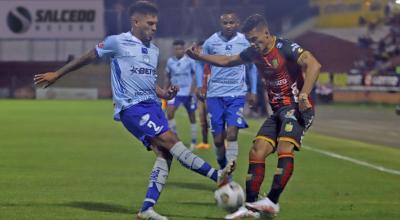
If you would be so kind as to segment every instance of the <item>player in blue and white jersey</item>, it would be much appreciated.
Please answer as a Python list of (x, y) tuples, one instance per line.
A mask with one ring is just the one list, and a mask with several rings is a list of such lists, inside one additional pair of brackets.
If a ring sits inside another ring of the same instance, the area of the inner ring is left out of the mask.
[(195, 94), (193, 94), (195, 77), (192, 76), (195, 74), (195, 61), (185, 55), (185, 42), (182, 40), (176, 40), (173, 42), (174, 52), (174, 56), (169, 58), (166, 64), (165, 71), (168, 79), (166, 83), (168, 87), (170, 84), (175, 85), (179, 87), (179, 91), (174, 99), (168, 100), (167, 112), (168, 124), (171, 130), (176, 133), (176, 128), (175, 113), (181, 104), (184, 106), (188, 114), (191, 125), (191, 137), (192, 137), (190, 149), (193, 150), (196, 145), (197, 141), (197, 129), (195, 112), (197, 108), (197, 102)]
[[(238, 130), (249, 127), (248, 126), (243, 116), (243, 110), (248, 89), (246, 83), (246, 73), (250, 74), (251, 84), (250, 105), (255, 103), (257, 79), (257, 69), (252, 63), (251, 65), (240, 65), (232, 67), (221, 67), (210, 65), (211, 71), (211, 75), (208, 82), (207, 97), (207, 107), (211, 130), (216, 148), (217, 160), (221, 168), (225, 166), (227, 161), (232, 160), (236, 160), (238, 155)], [(235, 12), (228, 11), (222, 14), (220, 18), (221, 31), (214, 34), (205, 41), (202, 50), (204, 54), (221, 55), (226, 55), (230, 56), (238, 54), (250, 46), (244, 35), (238, 32), (239, 24), (239, 19)], [(199, 87), (202, 82), (197, 82)], [(228, 143), (225, 147), (225, 139)], [(197, 77), (199, 81), (202, 77)]]
[(147, 193), (142, 207), (137, 216), (140, 219), (167, 220), (167, 217), (161, 215), (154, 211), (153, 207), (156, 203), (165, 184), (169, 173), (171, 163), (174, 156), (185, 167), (204, 176), (208, 177), (220, 185), (227, 182), (227, 177), (233, 170), (234, 163), (230, 162), (224, 169), (218, 170), (213, 168), (201, 158), (195, 155), (189, 150), (185, 146), (169, 128), (167, 121), (160, 105), (159, 98), (172, 99), (179, 90), (173, 85), (166, 90), (160, 88), (156, 84), (159, 49), (151, 41), (157, 28), (158, 20), (158, 9), (154, 4), (146, 1), (137, 1), (128, 11), (132, 26), (130, 31), (122, 34), (109, 36), (100, 44), (79, 58), (72, 61), (56, 71), (35, 75), (34, 80), (36, 85), (48, 87), (66, 74), (78, 69), (100, 58), (109, 58), (111, 62), (111, 76), (114, 106), (114, 118), (121, 121), (127, 130), (143, 143), (148, 149), (153, 151), (157, 156), (150, 178)]

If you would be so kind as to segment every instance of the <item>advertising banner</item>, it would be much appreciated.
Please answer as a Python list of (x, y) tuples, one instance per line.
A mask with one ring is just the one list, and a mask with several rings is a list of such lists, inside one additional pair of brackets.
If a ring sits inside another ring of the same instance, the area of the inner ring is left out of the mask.
[(87, 39), (100, 38), (104, 37), (104, 6), (102, 0), (34, 0), (2, 0), (0, 3), (0, 39)]

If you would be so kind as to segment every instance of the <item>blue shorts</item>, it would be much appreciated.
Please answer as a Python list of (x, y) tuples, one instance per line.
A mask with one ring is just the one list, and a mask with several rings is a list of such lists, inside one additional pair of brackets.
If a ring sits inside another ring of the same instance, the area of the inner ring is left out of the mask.
[(143, 143), (147, 148), (150, 151), (150, 138), (155, 137), (169, 130), (168, 126), (168, 122), (162, 109), (160, 103), (153, 101), (145, 101), (134, 105), (120, 112), (121, 121), (127, 130)]
[(168, 105), (172, 105), (177, 109), (182, 103), (188, 112), (192, 112), (196, 111), (197, 107), (197, 100), (195, 96), (177, 96), (173, 99), (168, 101)]
[(245, 102), (245, 96), (239, 96), (237, 97), (213, 97), (207, 98), (207, 107), (208, 115), (210, 123), (211, 132), (215, 135), (222, 133), (225, 129), (225, 125), (230, 126), (234, 126), (240, 128), (240, 129), (249, 127), (243, 116), (243, 110)]

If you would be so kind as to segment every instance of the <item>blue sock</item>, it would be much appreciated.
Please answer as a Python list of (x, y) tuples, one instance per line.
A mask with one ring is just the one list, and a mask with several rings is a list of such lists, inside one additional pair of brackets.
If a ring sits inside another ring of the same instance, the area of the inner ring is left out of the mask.
[(183, 144), (182, 142), (178, 142), (171, 148), (170, 152), (183, 166), (195, 172), (208, 177), (216, 182), (218, 177), (218, 170), (212, 168), (209, 164), (186, 148)]
[(191, 132), (192, 140), (192, 144), (196, 144), (197, 142), (197, 124), (195, 123), (193, 124), (191, 124)]
[(227, 160), (226, 155), (225, 146), (218, 146), (220, 147), (215, 146), (215, 152), (217, 159), (218, 165), (219, 163), (220, 169), (226, 168), (225, 167), (227, 163)]
[(143, 205), (141, 209), (141, 212), (145, 211), (150, 208), (152, 207), (156, 204), (168, 176), (169, 171), (169, 167), (167, 162), (168, 161), (163, 158), (159, 157), (157, 157), (150, 176), (149, 184), (145, 199)]

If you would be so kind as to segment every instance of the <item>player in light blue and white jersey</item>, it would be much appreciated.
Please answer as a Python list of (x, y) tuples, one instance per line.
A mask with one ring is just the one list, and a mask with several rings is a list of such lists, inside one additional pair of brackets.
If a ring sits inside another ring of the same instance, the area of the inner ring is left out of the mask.
[(197, 141), (197, 128), (196, 121), (195, 112), (197, 108), (197, 101), (194, 93), (193, 95), (194, 85), (194, 77), (196, 65), (194, 60), (185, 55), (185, 42), (182, 40), (176, 40), (173, 42), (174, 52), (174, 56), (169, 58), (166, 64), (165, 71), (168, 79), (166, 83), (168, 87), (170, 84), (175, 85), (179, 87), (179, 91), (175, 98), (168, 101), (167, 112), (168, 124), (171, 130), (176, 133), (176, 129), (175, 112), (182, 103), (188, 113), (191, 126), (191, 135), (192, 137), (190, 149), (193, 150), (196, 145)]
[[(211, 130), (216, 148), (217, 160), (221, 168), (225, 166), (227, 161), (232, 160), (236, 160), (238, 155), (238, 143), (237, 138), (239, 129), (247, 128), (248, 126), (243, 116), (243, 110), (248, 89), (246, 83), (246, 73), (250, 73), (251, 88), (250, 103), (254, 104), (256, 95), (257, 75), (256, 67), (253, 65), (240, 65), (232, 67), (220, 67), (211, 65), (211, 75), (208, 82), (207, 97), (207, 107)], [(221, 15), (220, 19), (221, 31), (214, 34), (205, 41), (202, 52), (205, 54), (220, 55), (234, 55), (238, 54), (250, 46), (244, 35), (238, 32), (239, 24), (238, 16), (234, 12), (228, 11)], [(228, 142), (225, 148), (225, 138)], [(196, 77), (199, 81), (200, 77)], [(202, 84), (198, 82), (198, 86)], [(202, 73), (196, 73), (197, 75)]]
[(160, 215), (152, 209), (158, 199), (168, 176), (173, 156), (185, 167), (204, 176), (208, 177), (219, 184), (227, 183), (227, 177), (233, 170), (233, 161), (222, 170), (213, 169), (210, 165), (187, 149), (174, 133), (169, 130), (167, 121), (160, 105), (158, 98), (172, 99), (179, 90), (174, 86), (170, 86), (166, 91), (156, 85), (158, 58), (159, 52), (158, 48), (150, 42), (156, 30), (158, 21), (158, 9), (154, 4), (146, 1), (138, 1), (130, 8), (129, 13), (132, 25), (131, 31), (117, 35), (109, 36), (94, 49), (56, 71), (34, 75), (35, 84), (47, 87), (54, 83), (64, 75), (94, 61), (98, 58), (111, 58), (111, 75), (114, 105), (114, 119), (122, 121), (123, 125), (150, 150), (151, 149), (157, 156), (151, 175), (145, 200), (141, 209), (137, 216), (140, 219), (167, 220), (167, 217)]

